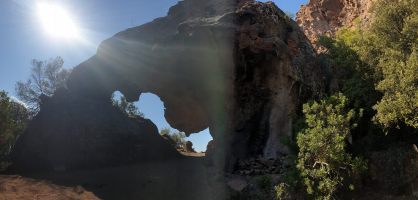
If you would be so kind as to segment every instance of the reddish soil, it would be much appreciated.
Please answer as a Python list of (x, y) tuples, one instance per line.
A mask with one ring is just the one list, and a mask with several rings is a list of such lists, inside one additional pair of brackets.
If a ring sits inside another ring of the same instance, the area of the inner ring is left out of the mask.
[(0, 200), (65, 200), (100, 200), (93, 193), (86, 191), (82, 186), (69, 187), (59, 186), (46, 181), (30, 179), (19, 176), (0, 176)]

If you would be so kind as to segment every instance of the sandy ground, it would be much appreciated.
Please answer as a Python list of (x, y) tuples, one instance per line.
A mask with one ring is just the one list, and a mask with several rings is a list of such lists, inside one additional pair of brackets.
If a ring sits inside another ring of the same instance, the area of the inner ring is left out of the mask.
[[(0, 200), (7, 200), (20, 199), (29, 200), (33, 199), (46, 200), (65, 200), (70, 199), (75, 200), (79, 199), (130, 200), (164, 200), (168, 199), (173, 200), (203, 200), (222, 199), (222, 190), (214, 191), (207, 180), (207, 176), (210, 176), (204, 164), (204, 158), (198, 156), (196, 157), (185, 157), (182, 159), (157, 162), (152, 162), (126, 166), (93, 170), (89, 170), (69, 172), (61, 172), (30, 174), (23, 177), (17, 176), (0, 176)], [(215, 188), (224, 188), (217, 185)]]
[(45, 181), (36, 180), (19, 176), (0, 176), (0, 200), (74, 200), (78, 199), (89, 200), (96, 200), (100, 199), (92, 193), (87, 191), (80, 186), (72, 187), (65, 187), (56, 185), (49, 182)]

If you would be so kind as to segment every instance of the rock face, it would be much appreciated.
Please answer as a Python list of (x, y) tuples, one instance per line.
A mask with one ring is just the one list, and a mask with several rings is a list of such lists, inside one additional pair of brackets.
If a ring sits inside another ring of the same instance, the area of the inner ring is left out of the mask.
[(15, 169), (22, 171), (46, 170), (63, 171), (82, 168), (86, 169), (135, 163), (139, 160), (144, 161), (164, 159), (171, 159), (179, 157), (178, 153), (168, 143), (160, 137), (157, 128), (150, 120), (139, 118), (129, 118), (110, 103), (110, 99), (94, 100), (71, 94), (69, 90), (59, 89), (52, 98), (47, 100), (41, 107), (41, 111), (29, 125), (25, 133), (18, 139), (13, 154)]
[(301, 27), (310, 41), (314, 44), (317, 42), (318, 37), (323, 35), (332, 36), (342, 27), (352, 27), (357, 26), (364, 27), (370, 19), (370, 10), (374, 0), (310, 0), (308, 4), (301, 7), (300, 11), (297, 14), (297, 22)]
[(14, 158), (18, 166), (32, 167), (36, 163), (39, 167), (69, 165), (80, 167), (89, 166), (105, 166), (112, 163), (128, 162), (141, 162), (142, 156), (150, 152), (157, 158), (173, 157), (167, 142), (159, 136), (155, 127), (150, 121), (142, 119), (129, 119), (115, 111), (109, 100), (112, 93), (117, 90), (124, 94), (128, 101), (136, 101), (142, 93), (150, 92), (159, 96), (164, 103), (166, 119), (172, 127), (184, 132), (188, 135), (209, 128), (214, 140), (211, 144), (210, 157), (214, 159), (219, 166), (233, 167), (237, 160), (257, 156), (277, 158), (279, 152), (286, 153), (286, 148), (281, 142), (281, 137), (288, 137), (291, 133), (292, 115), (304, 99), (321, 94), (324, 88), (323, 74), (317, 62), (313, 49), (299, 27), (272, 3), (263, 3), (250, 0), (185, 0), (170, 8), (168, 15), (141, 26), (122, 31), (101, 44), (96, 55), (74, 68), (66, 87), (57, 92), (50, 100), (43, 105), (39, 114), (31, 124), (28, 130), (20, 139), (14, 151)]

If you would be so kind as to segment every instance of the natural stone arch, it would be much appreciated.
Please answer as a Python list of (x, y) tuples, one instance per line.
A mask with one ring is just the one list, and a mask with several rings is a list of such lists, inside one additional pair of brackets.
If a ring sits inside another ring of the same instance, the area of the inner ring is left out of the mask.
[[(116, 114), (111, 110), (108, 98), (113, 91), (120, 90), (129, 101), (136, 101), (141, 93), (150, 92), (159, 96), (167, 107), (166, 118), (172, 127), (190, 134), (209, 127), (215, 142), (211, 151), (213, 158), (221, 169), (231, 169), (237, 160), (257, 156), (277, 157), (279, 152), (285, 152), (285, 146), (276, 139), (280, 136), (289, 136), (291, 128), (291, 116), (306, 97), (318, 95), (323, 91), (324, 77), (311, 46), (296, 24), (272, 3), (262, 3), (249, 0), (245, 1), (204, 0), (185, 0), (170, 9), (167, 17), (157, 19), (150, 23), (121, 32), (101, 44), (96, 55), (81, 64), (74, 69), (67, 83), (67, 87), (60, 90), (47, 102), (42, 106), (41, 111), (31, 124), (29, 129), (18, 142), (14, 155), (17, 166), (34, 166), (25, 158), (40, 157), (40, 169), (68, 154), (76, 155), (71, 163), (78, 167), (83, 167), (77, 151), (70, 145), (66, 145), (67, 149), (55, 147), (54, 155), (50, 156), (44, 148), (28, 144), (33, 140), (41, 146), (63, 143), (56, 129), (70, 136), (72, 129), (61, 128), (69, 125), (84, 128), (80, 133), (92, 136), (105, 134), (105, 137), (123, 139), (115, 131), (116, 124), (107, 130), (99, 131), (90, 128), (109, 123), (113, 120), (120, 121), (122, 126), (128, 126), (126, 118)], [(151, 145), (144, 147), (148, 151), (154, 150), (162, 154), (153, 154), (155, 159), (164, 159), (174, 157), (162, 142), (150, 136), (147, 140), (159, 145), (157, 149)], [(123, 160), (101, 159), (102, 154), (98, 151), (89, 162), (93, 166), (105, 166), (112, 162), (127, 163), (141, 160)], [(132, 156), (143, 154), (132, 144), (122, 151), (133, 152)], [(98, 145), (97, 148), (112, 149), (121, 144)], [(129, 122), (130, 126), (138, 126), (143, 123), (155, 127), (152, 122)], [(155, 133), (155, 129), (136, 128), (137, 132)], [(65, 139), (81, 146), (78, 136)], [(51, 120), (63, 126), (43, 126)], [(97, 115), (101, 116), (98, 121), (86, 119), (94, 119)], [(59, 121), (59, 115), (68, 117)], [(88, 122), (78, 120), (83, 117)]]

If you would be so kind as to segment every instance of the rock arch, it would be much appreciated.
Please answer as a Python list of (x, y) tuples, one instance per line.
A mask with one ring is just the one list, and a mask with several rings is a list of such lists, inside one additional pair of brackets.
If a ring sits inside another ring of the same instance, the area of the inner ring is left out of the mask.
[[(296, 24), (272, 3), (263, 3), (250, 0), (240, 1), (208, 0), (185, 0), (172, 7), (167, 16), (143, 25), (120, 32), (100, 45), (97, 54), (81, 64), (74, 69), (67, 83), (67, 87), (60, 90), (42, 106), (41, 111), (18, 142), (13, 155), (17, 167), (25, 168), (50, 168), (56, 165), (70, 166), (74, 168), (107, 166), (112, 163), (123, 163), (138, 162), (144, 159), (165, 159), (177, 156), (162, 141), (154, 139), (155, 125), (146, 120), (132, 121), (116, 113), (110, 106), (109, 97), (113, 91), (120, 90), (129, 101), (136, 101), (141, 93), (150, 92), (159, 96), (165, 104), (166, 110), (165, 117), (171, 126), (188, 134), (209, 128), (212, 135), (216, 142), (210, 152), (219, 165), (230, 169), (237, 160), (253, 156), (277, 157), (279, 152), (287, 151), (277, 138), (290, 135), (291, 125), (291, 113), (295, 112), (302, 99), (320, 94), (323, 88), (323, 76), (311, 46)], [(96, 141), (93, 139), (86, 143), (81, 137), (102, 138)], [(154, 151), (151, 158), (137, 156)], [(121, 149), (117, 148), (128, 141), (135, 141)], [(136, 133), (144, 133), (147, 137), (136, 137)], [(142, 141), (144, 145), (142, 149), (136, 146)], [(103, 151), (109, 152), (108, 157), (103, 157)], [(109, 144), (108, 140), (120, 141)], [(81, 152), (90, 152), (81, 156)]]

